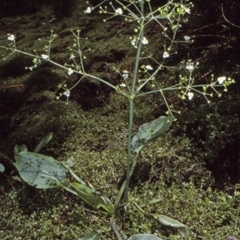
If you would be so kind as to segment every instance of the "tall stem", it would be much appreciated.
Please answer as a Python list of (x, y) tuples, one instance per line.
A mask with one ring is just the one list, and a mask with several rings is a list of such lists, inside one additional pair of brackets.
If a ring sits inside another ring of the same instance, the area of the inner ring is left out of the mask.
[(138, 44), (138, 46), (136, 56), (133, 79), (131, 89), (131, 95), (129, 99), (129, 116), (128, 135), (128, 144), (127, 163), (126, 183), (126, 186), (123, 201), (125, 204), (128, 200), (128, 193), (129, 183), (131, 175), (130, 176), (131, 164), (131, 146), (132, 130), (133, 126), (134, 108), (134, 102), (136, 85), (138, 73), (140, 57), (142, 46), (142, 42), (144, 34), (144, 15), (143, 17), (144, 11), (143, 2), (139, 4), (141, 4), (141, 17), (140, 30), (139, 39), (137, 40)]

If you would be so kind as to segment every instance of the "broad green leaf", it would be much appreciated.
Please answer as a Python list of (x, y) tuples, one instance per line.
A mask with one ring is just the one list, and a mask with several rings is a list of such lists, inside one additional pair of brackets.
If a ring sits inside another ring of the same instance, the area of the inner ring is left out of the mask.
[(187, 226), (176, 220), (164, 215), (158, 214), (151, 214), (159, 223), (165, 226), (167, 226), (175, 228), (180, 232), (183, 237), (187, 238), (189, 234), (189, 230), (188, 230)]
[(0, 163), (0, 172), (4, 172), (5, 171), (5, 167)]
[(154, 235), (148, 234), (136, 234), (127, 239), (130, 240), (162, 240), (162, 239)]
[(98, 233), (94, 232), (91, 233), (83, 237), (78, 239), (79, 240), (99, 240), (100, 239), (100, 235)]
[(96, 209), (105, 214), (109, 215), (113, 213), (114, 206), (108, 198), (103, 196), (95, 190), (87, 186), (80, 183), (74, 182), (70, 184), (72, 185), (72, 186), (77, 193), (80, 198), (95, 209)]
[(170, 116), (162, 116), (148, 123), (146, 123), (140, 126), (137, 134), (133, 136), (131, 144), (133, 149), (136, 153), (138, 153), (146, 146), (157, 138), (164, 132), (168, 130), (172, 123), (172, 117)]
[[(59, 162), (51, 157), (36, 153), (32, 152), (20, 151), (22, 152), (15, 153), (15, 161), (16, 159), (15, 165), (22, 179), (28, 184), (37, 188), (45, 189), (58, 187), (64, 181), (66, 177), (66, 168)], [(20, 149), (15, 146), (14, 150), (18, 151)]]
[(53, 133), (51, 133), (49, 134), (41, 140), (41, 141), (37, 146), (34, 151), (34, 152), (38, 153), (43, 147), (47, 145), (50, 140), (52, 139)]

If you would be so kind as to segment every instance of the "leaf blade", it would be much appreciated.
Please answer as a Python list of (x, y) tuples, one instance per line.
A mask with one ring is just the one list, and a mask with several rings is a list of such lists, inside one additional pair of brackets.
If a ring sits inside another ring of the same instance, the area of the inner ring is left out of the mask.
[(162, 225), (172, 227), (177, 229), (183, 237), (187, 238), (189, 234), (189, 231), (187, 226), (180, 222), (174, 219), (164, 215), (158, 214), (150, 214)]
[(91, 233), (85, 236), (78, 239), (79, 240), (99, 240), (100, 239), (100, 235), (99, 234), (95, 232), (91, 232)]
[(150, 234), (136, 234), (134, 235), (133, 235), (129, 238), (127, 239), (130, 240), (162, 240), (162, 239), (154, 235)]
[(51, 133), (49, 134), (42, 139), (41, 141), (36, 147), (34, 151), (34, 152), (38, 153), (43, 147), (47, 145), (50, 140), (52, 139), (53, 133)]
[(146, 146), (151, 142), (158, 138), (161, 134), (168, 130), (172, 123), (172, 117), (170, 116), (160, 116), (160, 117), (148, 123), (146, 123), (140, 126), (138, 132), (133, 136), (131, 144), (132, 147), (135, 152), (138, 153)]
[(16, 161), (15, 165), (21, 177), (25, 182), (34, 187), (44, 189), (59, 187), (60, 183), (64, 181), (66, 177), (66, 170), (64, 166), (59, 162), (51, 157), (36, 153), (30, 152), (23, 152), (16, 153), (14, 157)]

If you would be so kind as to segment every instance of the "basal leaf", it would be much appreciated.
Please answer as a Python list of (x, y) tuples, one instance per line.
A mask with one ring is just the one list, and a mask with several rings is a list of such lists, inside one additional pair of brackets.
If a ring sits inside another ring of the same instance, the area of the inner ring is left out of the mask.
[(4, 172), (5, 171), (5, 167), (0, 163), (0, 172)]
[(72, 185), (72, 186), (77, 193), (80, 198), (88, 204), (94, 208), (98, 210), (104, 214), (106, 214), (108, 215), (113, 213), (113, 209), (114, 207), (113, 205), (107, 197), (105, 197), (99, 193), (95, 192), (97, 191), (85, 185), (75, 182), (74, 182), (70, 184)]
[(16, 161), (15, 165), (22, 179), (30, 185), (39, 188), (44, 189), (58, 187), (60, 183), (64, 181), (66, 177), (66, 168), (59, 162), (51, 157), (36, 153), (23, 151), (19, 152), (14, 156)]
[(43, 147), (47, 145), (50, 140), (52, 139), (53, 133), (51, 133), (49, 134), (41, 140), (41, 141), (37, 146), (34, 151), (34, 152), (38, 153)]
[(154, 235), (148, 234), (136, 234), (127, 239), (130, 240), (162, 240), (162, 239)]
[(78, 239), (79, 240), (99, 240), (100, 239), (100, 235), (98, 233), (94, 232), (91, 233), (83, 237)]
[(180, 232), (183, 237), (187, 238), (189, 234), (189, 230), (188, 230), (187, 226), (176, 220), (164, 215), (158, 214), (152, 214), (153, 217), (161, 224), (165, 226), (167, 226), (175, 228)]

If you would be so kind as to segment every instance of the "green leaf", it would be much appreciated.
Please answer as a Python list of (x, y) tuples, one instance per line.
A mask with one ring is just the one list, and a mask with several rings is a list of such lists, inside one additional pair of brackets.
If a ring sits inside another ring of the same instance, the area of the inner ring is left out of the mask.
[(103, 196), (95, 190), (87, 186), (77, 182), (75, 182), (71, 183), (72, 186), (77, 193), (80, 198), (95, 209), (96, 209), (105, 214), (109, 215), (113, 213), (114, 206), (108, 198)]
[(162, 239), (154, 235), (148, 234), (136, 234), (127, 239), (130, 240), (162, 240)]
[(167, 226), (175, 228), (180, 232), (183, 237), (187, 238), (189, 234), (189, 231), (186, 225), (182, 224), (182, 223), (167, 216), (159, 214), (150, 214), (162, 225)]
[(96, 240), (100, 239), (100, 235), (98, 233), (94, 232), (91, 233), (83, 237), (78, 239), (79, 240)]
[(62, 163), (64, 166), (75, 179), (80, 183), (84, 185), (86, 185), (86, 183), (75, 174), (70, 167), (71, 167), (75, 164), (74, 163), (75, 160), (73, 156), (65, 162)]
[(131, 145), (132, 145), (133, 150), (137, 153), (138, 153), (146, 146), (157, 138), (164, 132), (168, 130), (172, 123), (172, 117), (170, 116), (162, 116), (148, 123), (146, 123), (140, 126), (138, 132), (132, 139)]
[(0, 172), (4, 172), (5, 171), (5, 167), (0, 163)]
[(16, 161), (15, 165), (22, 179), (28, 184), (37, 188), (45, 189), (59, 187), (66, 177), (66, 168), (59, 162), (51, 157), (36, 153), (23, 151), (19, 152), (17, 151), (22, 148), (15, 146), (14, 152), (16, 152), (14, 157)]
[(41, 141), (37, 146), (34, 151), (34, 152), (38, 153), (43, 147), (47, 145), (50, 140), (52, 139), (53, 133), (51, 133), (49, 134), (41, 140)]

